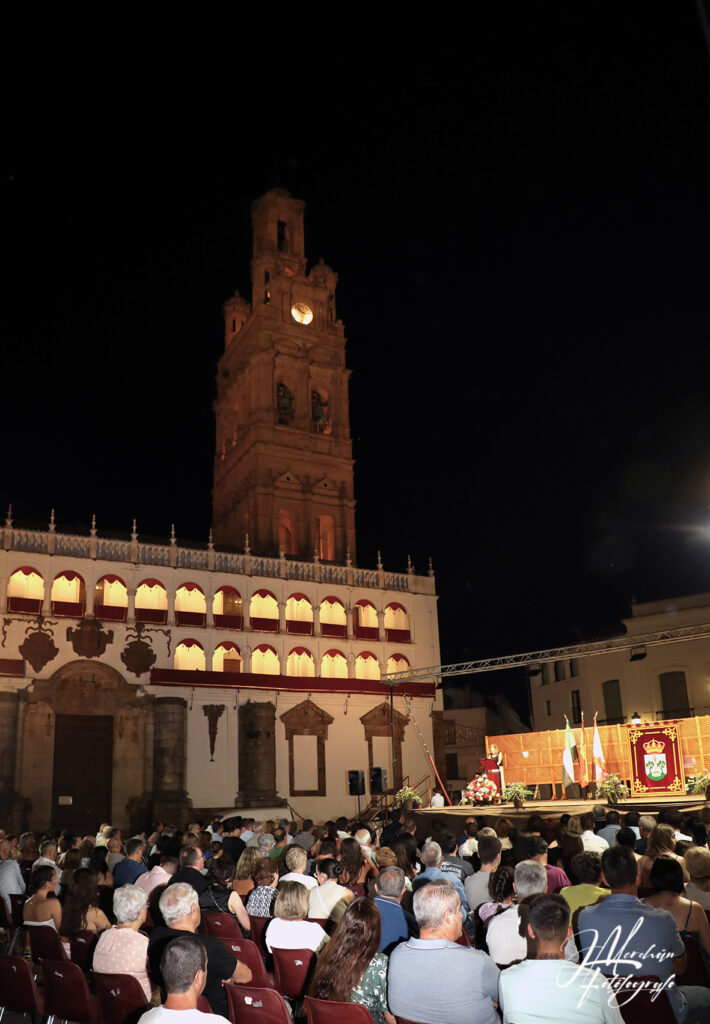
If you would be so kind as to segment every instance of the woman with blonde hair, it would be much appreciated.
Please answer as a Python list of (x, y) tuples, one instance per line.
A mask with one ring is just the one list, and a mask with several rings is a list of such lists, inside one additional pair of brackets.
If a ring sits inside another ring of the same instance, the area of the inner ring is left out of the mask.
[(275, 949), (308, 949), (317, 953), (328, 941), (328, 936), (320, 924), (306, 920), (309, 904), (309, 890), (298, 881), (286, 881), (280, 883), (274, 907), (274, 918), (267, 927), (265, 935), (265, 943), (270, 953)]
[(639, 864), (641, 886), (647, 887), (651, 884), (650, 877), (654, 861), (661, 856), (671, 857), (679, 862), (682, 869), (684, 881), (689, 881), (689, 877), (682, 858), (675, 853), (676, 842), (673, 828), (666, 824), (656, 824), (652, 830), (647, 844), (646, 851)]
[(696, 901), (706, 910), (710, 910), (710, 850), (706, 847), (698, 847), (689, 848), (684, 855), (685, 868), (690, 877), (690, 881), (685, 884), (685, 895), (690, 899)]
[(254, 847), (247, 846), (242, 852), (237, 863), (236, 876), (232, 885), (233, 890), (241, 896), (247, 895), (254, 887), (254, 883), (252, 877), (252, 873), (256, 863), (262, 859), (262, 855), (258, 846)]

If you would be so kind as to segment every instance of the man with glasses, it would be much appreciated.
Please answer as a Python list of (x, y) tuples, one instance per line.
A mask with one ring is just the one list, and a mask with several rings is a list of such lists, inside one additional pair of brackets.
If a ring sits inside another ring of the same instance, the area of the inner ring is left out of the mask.
[(204, 860), (202, 852), (198, 847), (184, 846), (180, 849), (179, 858), (179, 868), (168, 884), (185, 883), (189, 884), (199, 895), (207, 889), (208, 885), (207, 879), (202, 873), (204, 866)]

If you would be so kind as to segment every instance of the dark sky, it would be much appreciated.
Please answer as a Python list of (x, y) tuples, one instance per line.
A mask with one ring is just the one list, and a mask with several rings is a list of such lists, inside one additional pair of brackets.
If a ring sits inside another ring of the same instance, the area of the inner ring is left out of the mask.
[[(215, 362), (222, 348), (221, 304), (236, 288), (249, 293), (250, 201), (277, 183), (306, 201), (306, 247), (311, 262), (322, 256), (339, 274), (338, 309), (348, 335), (360, 564), (373, 565), (380, 547), (386, 568), (404, 569), (408, 552), (421, 572), (431, 554), (437, 574), (443, 661), (511, 653), (608, 633), (637, 601), (710, 589), (710, 447), (708, 327), (710, 208), (710, 57), (693, 0), (671, 4), (477, 4), (453, 21), (452, 9), (387, 17), (364, 9), (308, 15), (246, 14), (244, 6), (176, 4), (160, 13), (116, 8), (113, 22), (19, 20), (6, 41), (6, 150), (3, 167), (4, 325), (1, 369), (4, 436), (0, 501), (13, 501), (16, 522), (45, 522), (54, 505), (60, 530), (86, 529), (95, 511), (100, 530), (127, 531), (134, 513), (143, 533), (206, 540), (210, 522)], [(510, 687), (499, 674), (476, 684), (494, 689)]]

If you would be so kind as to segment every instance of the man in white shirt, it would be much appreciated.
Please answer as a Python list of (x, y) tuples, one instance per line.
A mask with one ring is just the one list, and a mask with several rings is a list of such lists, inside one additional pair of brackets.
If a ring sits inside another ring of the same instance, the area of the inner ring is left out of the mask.
[(440, 808), (444, 806), (445, 802), (444, 797), (438, 789), (435, 789), (432, 794), (430, 806), (433, 808)]
[(583, 830), (581, 838), (583, 844), (584, 852), (594, 852), (601, 855), (610, 844), (603, 838), (595, 834), (593, 830), (594, 826), (594, 817), (592, 813), (588, 813), (580, 816), (580, 823)]
[(11, 911), (11, 905), (10, 896), (25, 894), (26, 886), (17, 861), (10, 857), (11, 845), (7, 839), (3, 838), (0, 842), (0, 897), (4, 899), (9, 915)]
[(536, 958), (526, 960), (501, 972), (499, 983), (499, 1003), (503, 1013), (504, 1024), (536, 1024), (543, 1021), (573, 1021), (577, 1024), (624, 1024), (616, 999), (608, 982), (594, 970), (567, 962), (563, 950), (572, 936), (569, 907), (564, 899), (557, 895), (540, 895), (529, 906), (527, 932), (536, 944)]
[(39, 856), (33, 865), (33, 869), (39, 866), (49, 866), (53, 867), (56, 873), (57, 879), (54, 890), (56, 896), (60, 896), (61, 887), (59, 880), (61, 872), (56, 862), (57, 852), (57, 844), (52, 840), (46, 840), (39, 845)]
[(207, 975), (207, 955), (202, 941), (196, 935), (187, 933), (170, 941), (163, 951), (160, 963), (161, 974), (167, 991), (167, 997), (164, 1004), (149, 1010), (140, 1017), (139, 1024), (156, 1024), (160, 1022), (178, 1024), (230, 1024), (225, 1017), (213, 1013), (207, 1014), (197, 1010), (197, 1002), (205, 987)]
[(316, 887), (318, 883), (315, 877), (305, 874), (305, 870), (308, 858), (306, 851), (301, 847), (294, 844), (286, 853), (284, 856), (285, 865), (289, 868), (289, 872), (280, 877), (278, 884), (288, 881), (294, 881), (300, 883), (308, 889)]

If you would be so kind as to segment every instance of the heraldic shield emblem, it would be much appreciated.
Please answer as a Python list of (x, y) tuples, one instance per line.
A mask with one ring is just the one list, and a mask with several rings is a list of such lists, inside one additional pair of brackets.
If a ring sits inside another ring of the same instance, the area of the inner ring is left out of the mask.
[(654, 782), (662, 781), (667, 776), (668, 768), (664, 743), (656, 738), (643, 744), (644, 752), (644, 764), (646, 773), (649, 779)]

